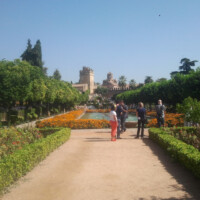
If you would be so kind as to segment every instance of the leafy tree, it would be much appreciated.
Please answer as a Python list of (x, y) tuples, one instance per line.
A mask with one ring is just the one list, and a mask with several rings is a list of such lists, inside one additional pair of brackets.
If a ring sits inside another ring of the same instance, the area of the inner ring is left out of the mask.
[(160, 78), (156, 80), (156, 82), (160, 82), (167, 81), (167, 79), (165, 78)]
[(152, 83), (153, 81), (152, 77), (150, 76), (146, 76), (145, 80), (144, 81), (145, 84)]
[(181, 59), (180, 63), (183, 65), (179, 66), (179, 71), (180, 69), (182, 74), (187, 74), (191, 71), (193, 71), (193, 69), (191, 67), (195, 66), (195, 63), (199, 61), (196, 60), (190, 61), (190, 59), (186, 58), (182, 58), (184, 59)]
[(61, 80), (61, 75), (58, 69), (56, 69), (53, 74), (53, 78), (57, 80)]
[(181, 71), (174, 71), (170, 73), (172, 79), (173, 78), (178, 74), (178, 73), (183, 74), (185, 75), (190, 73), (191, 71), (195, 71), (191, 68), (194, 67), (196, 62), (199, 62), (196, 60), (190, 61), (190, 59), (186, 58), (182, 58), (180, 62), (180, 63), (183, 65), (179, 66), (179, 70)]
[(129, 83), (129, 87), (132, 89), (135, 89), (136, 87), (136, 83), (134, 79), (131, 79)]
[(122, 87), (123, 90), (125, 86), (126, 88), (126, 82), (127, 80), (125, 76), (120, 76), (118, 81), (118, 85), (121, 87)]
[(194, 125), (198, 123), (200, 123), (200, 101), (196, 100), (198, 99), (193, 99), (190, 97), (189, 97), (185, 99), (184, 100), (182, 104), (177, 104), (177, 108), (178, 112), (185, 114), (185, 118), (187, 122), (192, 122), (193, 124)]
[(105, 95), (108, 93), (108, 88), (98, 86), (96, 90), (95, 91), (96, 94), (99, 94), (104, 96)]

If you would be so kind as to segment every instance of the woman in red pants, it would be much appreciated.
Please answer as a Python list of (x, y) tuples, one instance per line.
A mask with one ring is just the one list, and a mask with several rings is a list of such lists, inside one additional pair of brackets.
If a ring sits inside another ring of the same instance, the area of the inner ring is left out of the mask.
[(111, 141), (116, 141), (116, 136), (117, 128), (118, 124), (117, 117), (115, 110), (116, 110), (116, 105), (112, 105), (111, 108), (111, 110), (109, 114), (110, 118), (111, 132)]

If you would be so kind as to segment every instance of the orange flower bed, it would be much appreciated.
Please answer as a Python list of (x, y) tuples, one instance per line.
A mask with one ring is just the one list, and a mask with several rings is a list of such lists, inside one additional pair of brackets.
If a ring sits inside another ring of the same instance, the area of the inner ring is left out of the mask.
[(156, 118), (157, 113), (156, 115), (156, 111), (147, 111), (146, 115), (149, 116), (155, 116)]
[(106, 113), (110, 112), (110, 109), (89, 109), (85, 111), (88, 113)]
[(51, 118), (37, 122), (36, 125), (38, 128), (49, 127), (66, 127), (74, 129), (81, 129), (102, 128), (106, 128), (110, 127), (109, 122), (110, 121), (104, 120), (85, 119), (75, 119), (80, 116), (84, 111), (80, 110), (76, 111), (73, 111), (66, 114), (61, 115)]
[[(184, 115), (182, 114), (166, 113), (165, 116), (165, 127), (181, 126), (185, 125), (184, 124)], [(157, 127), (157, 119), (155, 118), (153, 119), (151, 119), (147, 125), (149, 127)]]

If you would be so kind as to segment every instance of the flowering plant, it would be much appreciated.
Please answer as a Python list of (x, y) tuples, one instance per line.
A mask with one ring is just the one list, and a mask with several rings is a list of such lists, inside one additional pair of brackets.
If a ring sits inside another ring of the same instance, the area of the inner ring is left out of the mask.
[(77, 110), (79, 111), (72, 111), (66, 114), (60, 115), (55, 117), (40, 121), (39, 120), (36, 124), (38, 128), (49, 127), (66, 127), (74, 129), (81, 129), (98, 128), (106, 128), (110, 127), (109, 122), (110, 121), (104, 120), (85, 119), (75, 119), (80, 116), (83, 112), (82, 110)]
[[(168, 127), (179, 126), (183, 126), (184, 124), (184, 115), (182, 114), (166, 113), (165, 116), (165, 126)], [(149, 121), (147, 125), (149, 127), (157, 127), (157, 120), (158, 119), (154, 118), (150, 120)]]

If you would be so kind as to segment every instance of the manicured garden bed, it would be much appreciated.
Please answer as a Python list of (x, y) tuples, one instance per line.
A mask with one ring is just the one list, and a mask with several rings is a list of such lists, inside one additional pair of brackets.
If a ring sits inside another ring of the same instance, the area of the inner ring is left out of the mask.
[(54, 133), (53, 133), (30, 144), (28, 144), (24, 145), (21, 149), (16, 150), (9, 154), (4, 156), (0, 161), (0, 192), (1, 192), (8, 186), (17, 180), (24, 175), (29, 171), (41, 161), (46, 158), (47, 155), (62, 144), (69, 139), (71, 133), (70, 129), (65, 128), (61, 128), (63, 129), (58, 130)]
[(49, 127), (67, 127), (73, 129), (92, 129), (109, 128), (110, 126), (109, 121), (105, 120), (86, 119), (76, 119), (85, 111), (81, 110), (76, 110), (78, 111), (72, 111), (66, 114), (61, 115), (48, 119), (40, 121), (37, 122), (36, 125), (38, 128)]
[(149, 131), (149, 135), (150, 139), (151, 139), (157, 143), (169, 153), (174, 159), (178, 161), (185, 167), (191, 171), (196, 177), (200, 178), (200, 152), (196, 148), (191, 145), (189, 145), (182, 141), (178, 139), (173, 136), (168, 134), (165, 130), (157, 128), (150, 128)]

